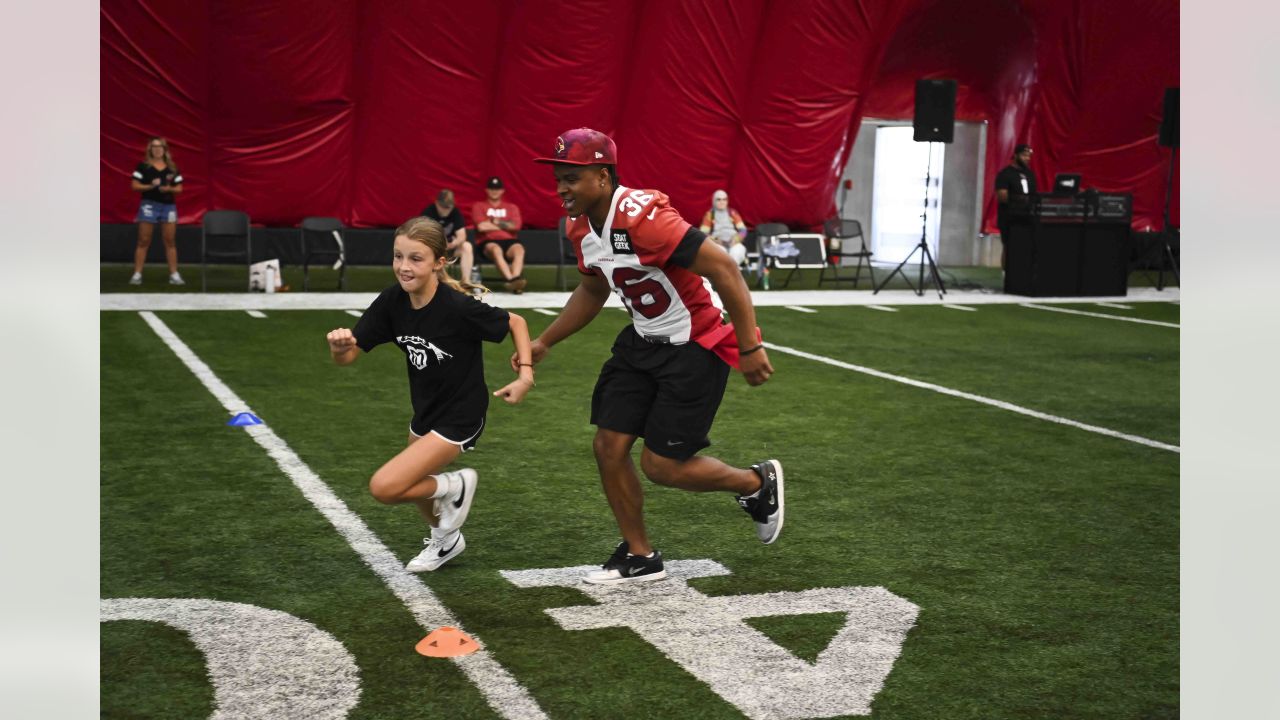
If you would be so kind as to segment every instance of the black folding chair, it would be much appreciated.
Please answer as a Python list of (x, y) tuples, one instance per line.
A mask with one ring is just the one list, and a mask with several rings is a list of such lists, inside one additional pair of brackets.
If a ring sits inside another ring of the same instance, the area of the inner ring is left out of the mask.
[[(873, 267), (871, 263), (872, 253), (867, 247), (865, 238), (859, 221), (833, 218), (824, 222), (824, 234), (831, 245), (839, 244), (838, 251), (829, 253), (832, 262), (825, 264), (820, 274), (819, 286), (826, 282), (851, 282), (856, 289), (864, 262), (870, 274), (872, 286), (876, 285)], [(852, 277), (841, 277), (840, 272), (844, 258), (857, 258), (857, 263)], [(852, 242), (855, 238), (859, 241), (855, 248)], [(826, 276), (829, 267), (832, 273), (830, 277)]]
[(205, 213), (202, 224), (201, 246), (202, 292), (207, 291), (207, 267), (210, 257), (216, 260), (235, 259), (242, 259), (247, 270), (252, 261), (250, 218), (245, 212), (232, 210), (212, 210)]
[(309, 290), (309, 266), (313, 260), (322, 260), (328, 265), (338, 264), (338, 291), (345, 290), (345, 275), (346, 271), (344, 225), (337, 218), (321, 216), (305, 217), (300, 226), (300, 236), (303, 259), (303, 269), (304, 273), (303, 290)]

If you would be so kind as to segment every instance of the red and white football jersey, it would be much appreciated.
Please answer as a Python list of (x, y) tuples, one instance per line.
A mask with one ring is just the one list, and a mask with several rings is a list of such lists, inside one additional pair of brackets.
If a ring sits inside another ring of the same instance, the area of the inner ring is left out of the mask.
[(706, 279), (673, 261), (673, 254), (691, 261), (703, 236), (697, 230), (686, 240), (692, 227), (670, 206), (668, 196), (658, 191), (618, 187), (613, 196), (613, 203), (600, 235), (593, 229), (585, 214), (570, 218), (565, 230), (577, 256), (580, 273), (598, 273), (605, 278), (631, 315), (636, 331), (643, 336), (666, 338), (671, 344), (700, 339), (703, 344), (715, 344), (725, 331), (722, 321), (723, 305)]

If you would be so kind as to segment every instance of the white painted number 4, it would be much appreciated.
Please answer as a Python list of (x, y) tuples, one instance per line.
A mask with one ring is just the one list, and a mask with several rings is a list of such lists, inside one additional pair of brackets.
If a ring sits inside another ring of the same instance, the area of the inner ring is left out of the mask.
[[(581, 590), (600, 604), (546, 609), (547, 614), (568, 631), (624, 626), (632, 629), (751, 718), (810, 718), (871, 714), (871, 702), (884, 683), (919, 612), (919, 607), (880, 587), (844, 587), (749, 595), (709, 597), (687, 585), (690, 578), (732, 574), (723, 566), (712, 560), (667, 561), (668, 581), (620, 586), (585, 585), (579, 578), (594, 566), (501, 572), (506, 579), (520, 587), (564, 586)], [(846, 612), (846, 623), (813, 664), (801, 660), (743, 621), (748, 617)]]
[(626, 214), (631, 217), (637, 217), (642, 211), (644, 206), (654, 199), (652, 194), (645, 193), (641, 190), (632, 190), (623, 200), (620, 204), (620, 209)]

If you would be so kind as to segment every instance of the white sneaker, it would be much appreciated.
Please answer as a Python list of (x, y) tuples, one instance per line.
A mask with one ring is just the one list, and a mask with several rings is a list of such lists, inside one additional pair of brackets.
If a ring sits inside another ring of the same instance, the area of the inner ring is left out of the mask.
[(408, 562), (405, 567), (412, 572), (434, 571), (441, 566), (464, 551), (466, 546), (465, 537), (458, 531), (442, 533), (433, 527), (431, 536), (424, 539), (424, 550)]
[(179, 273), (175, 272), (169, 276), (169, 285), (181, 286), (186, 284), (182, 278)]
[(129, 285), (142, 285), (142, 275), (139, 271), (132, 274), (132, 275), (129, 281)]
[(452, 492), (436, 501), (436, 509), (439, 516), (439, 529), (443, 532), (449, 532), (459, 530), (466, 521), (473, 500), (478, 481), (478, 474), (474, 469), (464, 468), (456, 472), (448, 473), (453, 477), (455, 488)]

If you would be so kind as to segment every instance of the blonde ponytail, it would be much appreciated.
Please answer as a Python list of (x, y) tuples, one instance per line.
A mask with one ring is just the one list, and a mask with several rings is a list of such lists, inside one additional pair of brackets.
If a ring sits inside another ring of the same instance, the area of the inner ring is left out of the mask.
[[(436, 220), (423, 216), (419, 216), (406, 221), (395, 232), (395, 236), (403, 236), (422, 243), (432, 250), (436, 258), (447, 257), (447, 242), (442, 227)], [(448, 275), (446, 267), (437, 271), (437, 279), (446, 286), (460, 293), (469, 294), (478, 289), (483, 294), (491, 291), (484, 286), (470, 283), (469, 279), (457, 280)], [(455, 263), (457, 258), (451, 258), (446, 261), (446, 265)]]

